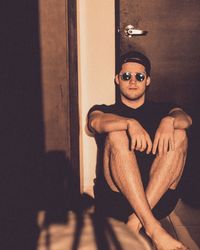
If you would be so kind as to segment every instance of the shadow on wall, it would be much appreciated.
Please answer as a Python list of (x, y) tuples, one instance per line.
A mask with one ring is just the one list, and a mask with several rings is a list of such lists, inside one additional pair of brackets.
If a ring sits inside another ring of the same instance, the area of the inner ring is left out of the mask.
[(0, 80), (1, 84), (0, 99), (1, 118), (0, 131), (0, 186), (1, 208), (7, 211), (11, 211), (17, 208), (21, 209), (28, 206), (32, 203), (32, 192), (37, 183), (34, 177), (35, 170), (35, 164), (43, 154), (44, 148), (44, 140), (43, 121), (40, 74), (40, 67), (38, 23), (38, 11), (36, 2), (28, 4), (24, 1), (17, 2), (13, 2), (11, 6), (7, 1), (1, 8), (2, 27), (1, 32), (1, 69)]
[[(67, 181), (68, 175), (72, 175), (70, 171), (70, 162), (66, 157), (64, 152), (57, 151), (46, 153), (44, 147), (44, 130), (42, 90), (41, 74), (40, 51), (38, 1), (29, 2), (22, 0), (11, 4), (7, 2), (0, 6), (1, 28), (1, 45), (0, 68), (1, 72), (0, 77), (0, 112), (1, 116), (0, 131), (0, 194), (1, 200), (0, 207), (2, 211), (11, 212), (22, 209), (39, 208), (53, 206), (54, 199), (63, 199), (64, 193), (68, 187)], [(70, 176), (71, 183), (74, 178)]]
[(39, 210), (67, 210), (72, 207), (76, 207), (79, 197), (76, 182), (70, 167), (70, 163), (63, 151), (45, 153), (44, 148), (44, 126), (42, 107), (42, 88), (41, 84), (40, 61), (39, 27), (38, 20), (38, 1), (23, 1), (10, 2), (8, 1), (0, 5), (1, 30), (0, 49), (1, 47), (0, 66), (0, 112), (1, 116), (0, 129), (0, 227), (0, 249), (35, 249), (39, 230), (37, 223), (37, 214)]

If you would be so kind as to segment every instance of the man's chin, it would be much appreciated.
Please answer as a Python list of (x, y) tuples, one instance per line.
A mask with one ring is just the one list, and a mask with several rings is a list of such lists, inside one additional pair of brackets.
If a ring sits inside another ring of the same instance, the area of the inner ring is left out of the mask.
[(141, 99), (142, 96), (141, 95), (139, 96), (126, 96), (126, 98), (130, 101), (139, 101), (137, 100)]

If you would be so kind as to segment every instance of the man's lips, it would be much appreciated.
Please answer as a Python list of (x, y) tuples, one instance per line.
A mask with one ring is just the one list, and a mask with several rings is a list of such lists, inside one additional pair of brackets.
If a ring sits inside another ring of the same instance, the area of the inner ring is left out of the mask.
[(135, 87), (129, 87), (129, 90), (137, 90), (139, 88)]

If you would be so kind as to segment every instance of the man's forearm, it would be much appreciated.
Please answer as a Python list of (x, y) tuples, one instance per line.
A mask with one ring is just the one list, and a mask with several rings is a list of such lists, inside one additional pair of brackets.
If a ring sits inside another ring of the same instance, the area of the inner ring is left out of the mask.
[(176, 110), (172, 110), (169, 114), (169, 116), (174, 118), (174, 128), (177, 129), (185, 129), (189, 128), (192, 124), (192, 120), (190, 116), (182, 110), (178, 109)]
[(90, 126), (92, 130), (98, 133), (107, 133), (115, 131), (118, 131), (127, 130), (128, 122), (128, 120), (130, 119), (119, 116), (118, 115), (101, 113), (102, 114), (95, 115), (97, 116), (93, 118), (95, 119), (91, 119)]

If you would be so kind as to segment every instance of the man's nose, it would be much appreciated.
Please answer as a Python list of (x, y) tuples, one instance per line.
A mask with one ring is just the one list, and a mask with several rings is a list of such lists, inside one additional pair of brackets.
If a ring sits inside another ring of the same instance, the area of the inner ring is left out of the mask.
[(135, 75), (131, 75), (131, 79), (130, 79), (129, 83), (136, 83), (137, 82), (136, 77)]

